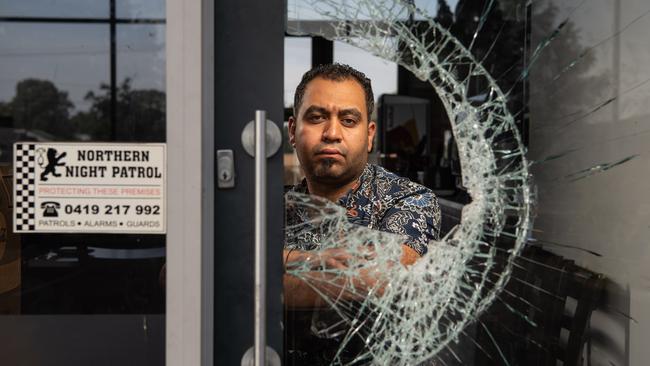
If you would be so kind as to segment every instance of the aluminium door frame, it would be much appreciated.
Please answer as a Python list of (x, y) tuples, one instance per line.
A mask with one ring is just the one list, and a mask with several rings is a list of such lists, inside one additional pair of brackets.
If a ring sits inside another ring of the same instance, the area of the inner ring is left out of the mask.
[(166, 0), (166, 81), (168, 181), (167, 215), (168, 221), (167, 243), (166, 332), (166, 366), (213, 366), (213, 340), (214, 258), (213, 254), (214, 234), (214, 68), (214, 5), (212, 0)]

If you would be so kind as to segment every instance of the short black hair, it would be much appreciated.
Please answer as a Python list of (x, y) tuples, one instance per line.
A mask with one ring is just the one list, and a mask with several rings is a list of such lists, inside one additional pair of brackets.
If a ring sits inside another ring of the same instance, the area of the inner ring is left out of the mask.
[(345, 64), (334, 63), (332, 64), (323, 64), (315, 67), (305, 73), (296, 89), (294, 97), (294, 114), (297, 118), (298, 111), (302, 103), (307, 84), (314, 79), (318, 77), (334, 81), (355, 80), (360, 84), (364, 91), (367, 110), (367, 118), (370, 122), (370, 117), (374, 108), (374, 97), (370, 80), (366, 75), (350, 66)]

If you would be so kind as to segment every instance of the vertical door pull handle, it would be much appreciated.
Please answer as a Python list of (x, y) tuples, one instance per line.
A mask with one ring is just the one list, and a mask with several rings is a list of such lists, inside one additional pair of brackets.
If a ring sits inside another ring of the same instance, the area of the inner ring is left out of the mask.
[[(254, 131), (255, 182), (255, 228), (254, 253), (255, 257), (254, 266), (254, 323), (255, 327), (254, 334), (254, 346), (246, 352), (242, 358), (242, 366), (260, 366), (275, 365), (280, 366), (280, 358), (274, 350), (266, 345), (266, 243), (266, 218), (267, 214), (266, 195), (266, 168), (268, 152), (267, 147), (267, 127), (266, 112), (262, 110), (256, 110), (255, 114)], [(242, 143), (245, 138), (242, 134)], [(272, 126), (278, 127), (271, 122)]]

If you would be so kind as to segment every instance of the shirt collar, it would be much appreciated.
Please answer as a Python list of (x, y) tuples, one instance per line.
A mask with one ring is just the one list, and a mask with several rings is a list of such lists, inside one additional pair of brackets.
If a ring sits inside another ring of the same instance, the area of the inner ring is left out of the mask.
[(339, 199), (339, 205), (346, 206), (348, 201), (350, 197), (359, 191), (364, 184), (369, 180), (372, 175), (372, 170), (371, 172), (370, 164), (366, 163), (364, 169), (353, 187), (344, 195)]

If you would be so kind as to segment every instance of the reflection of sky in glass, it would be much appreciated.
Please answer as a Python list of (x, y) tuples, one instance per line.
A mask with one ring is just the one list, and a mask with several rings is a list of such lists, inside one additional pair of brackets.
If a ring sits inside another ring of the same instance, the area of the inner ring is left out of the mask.
[[(301, 21), (306, 20), (326, 20), (331, 18), (330, 16), (319, 13), (310, 2), (309, 0), (288, 0), (287, 3), (288, 19), (291, 20), (300, 19)], [(366, 8), (361, 6), (359, 8), (361, 11), (353, 18), (359, 20), (369, 20), (373, 17), (366, 12), (365, 13)], [(396, 6), (395, 13), (404, 14), (403, 18), (407, 19), (407, 12), (403, 6)], [(341, 0), (342, 3), (351, 4), (355, 4), (357, 0)]]
[(132, 80), (131, 86), (135, 89), (149, 89), (164, 90), (165, 86), (165, 25), (119, 25), (117, 28), (117, 78), (118, 82), (122, 82), (126, 77)]
[(397, 93), (397, 64), (372, 55), (365, 51), (342, 42), (334, 42), (334, 61), (337, 62), (347, 64), (365, 73), (371, 80), (376, 102), (382, 94), (393, 94)]
[[(340, 42), (334, 42), (334, 61), (347, 64), (358, 69), (364, 73), (371, 79), (376, 101), (383, 94), (393, 94), (397, 92), (397, 65), (393, 63), (374, 56), (356, 47)], [(311, 37), (285, 37), (285, 63), (284, 103), (285, 107), (293, 106), (293, 96), (296, 88), (304, 72), (311, 68)]]
[(89, 105), (83, 100), (88, 91), (97, 90), (101, 83), (109, 83), (109, 27), (105, 25), (28, 23), (0, 23), (0, 93), (0, 101), (6, 102), (11, 100), (15, 93), (15, 85), (21, 80), (28, 78), (48, 80), (54, 83), (59, 90), (66, 91), (76, 110), (88, 109)]
[(58, 17), (93, 18), (107, 18), (109, 15), (109, 0), (4, 0), (0, 2), (0, 16), (13, 17)]
[(289, 20), (297, 19), (304, 20), (324, 20), (328, 18), (322, 15), (315, 11), (309, 1), (303, 0), (287, 0), (287, 16)]
[[(433, 0), (415, 0), (414, 2), (416, 7), (420, 9), (425, 13), (431, 17), (435, 17), (437, 13), (438, 9), (438, 1)], [(459, 0), (446, 0), (447, 5), (449, 6), (452, 11), (456, 8)], [(423, 16), (416, 16), (415, 19), (423, 19)]]
[[(0, 16), (15, 17), (54, 17), (59, 18), (63, 17), (68, 18), (107, 18), (110, 16), (109, 11), (110, 0), (34, 0), (16, 1), (8, 0), (0, 2)], [(148, 18), (165, 19), (165, 0), (115, 0), (116, 6), (116, 18)]]
[(119, 18), (152, 18), (161, 19), (165, 18), (165, 0), (116, 0), (116, 16)]
[[(309, 0), (287, 0), (287, 11), (288, 19), (291, 20), (300, 19), (301, 21), (310, 20), (326, 20), (330, 18), (316, 11)], [(437, 14), (438, 5), (438, 1), (434, 0), (415, 0), (414, 2), (416, 6), (432, 17)], [(447, 0), (446, 2), (451, 9), (455, 9), (459, 0)], [(357, 19), (370, 19), (370, 17), (359, 16)], [(420, 16), (416, 16), (417, 19), (424, 18)]]
[(285, 37), (284, 61), (284, 107), (293, 107), (293, 99), (295, 90), (301, 79), (303, 74), (311, 68), (311, 37)]

